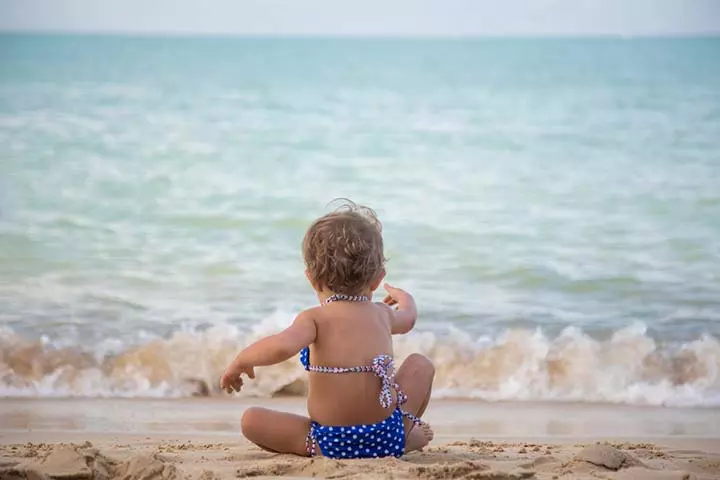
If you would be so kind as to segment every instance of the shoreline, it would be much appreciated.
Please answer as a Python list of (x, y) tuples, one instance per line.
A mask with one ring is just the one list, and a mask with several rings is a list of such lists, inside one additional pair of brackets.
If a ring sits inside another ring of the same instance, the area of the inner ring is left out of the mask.
[[(480, 400), (432, 399), (424, 418), (433, 426), (438, 435), (451, 434), (457, 437), (473, 436), (487, 438), (616, 438), (621, 431), (626, 438), (697, 438), (720, 439), (720, 407), (670, 407), (552, 402), (488, 402)], [(0, 398), (0, 432), (69, 432), (147, 434), (159, 433), (178, 434), (239, 435), (241, 415), (247, 407), (259, 405), (306, 416), (305, 397), (287, 397), (274, 398), (210, 397), (169, 399), (165, 398)]]

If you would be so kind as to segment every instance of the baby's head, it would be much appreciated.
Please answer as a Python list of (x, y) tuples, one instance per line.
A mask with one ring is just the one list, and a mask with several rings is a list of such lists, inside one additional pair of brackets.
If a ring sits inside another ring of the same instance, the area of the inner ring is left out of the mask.
[(309, 228), (304, 238), (302, 247), (306, 268), (306, 275), (317, 292), (351, 295), (368, 294), (377, 289), (385, 274), (384, 268), (385, 260), (383, 249), (382, 226), (373, 210), (367, 207), (359, 206), (349, 201), (338, 209), (317, 219)]

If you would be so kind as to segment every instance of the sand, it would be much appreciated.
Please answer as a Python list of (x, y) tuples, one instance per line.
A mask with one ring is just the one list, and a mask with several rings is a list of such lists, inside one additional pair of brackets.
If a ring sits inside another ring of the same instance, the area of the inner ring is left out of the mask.
[(12, 444), (0, 446), (0, 478), (35, 479), (61, 478), (66, 479), (215, 479), (257, 477), (391, 478), (531, 479), (571, 478), (576, 479), (720, 479), (720, 455), (698, 450), (681, 449), (648, 443), (614, 442), (566, 444), (489, 441), (474, 440), (445, 442), (407, 455), (400, 459), (358, 460), (307, 459), (264, 452), (240, 440), (185, 440), (129, 437), (112, 439), (94, 434), (93, 441)]
[[(242, 410), (252, 401), (125, 401), (59, 400), (37, 401), (1, 400), (0, 405), (0, 479), (114, 479), (141, 480), (259, 478), (287, 477), (429, 479), (453, 478), (476, 479), (720, 479), (720, 429), (716, 429), (720, 417), (717, 410), (648, 409), (582, 405), (484, 404), (480, 402), (434, 402), (434, 413), (427, 416), (435, 422), (438, 440), (422, 451), (409, 454), (400, 459), (356, 460), (309, 459), (268, 453), (256, 448), (232, 431)], [(625, 423), (624, 436), (593, 433), (598, 416), (612, 427)], [(300, 398), (260, 402), (289, 411), (303, 410)], [(537, 423), (521, 438), (506, 435), (516, 431), (515, 423), (527, 423), (535, 417)], [(567, 421), (554, 426), (573, 435), (549, 434), (541, 428), (543, 415), (547, 422)], [(691, 431), (692, 435), (662, 433), (664, 424), (675, 425), (684, 423), (683, 432)], [(486, 415), (495, 417), (494, 431), (488, 433)], [(105, 422), (87, 422), (87, 418), (99, 417), (99, 412), (105, 412)], [(656, 419), (655, 423), (637, 422), (643, 416)]]

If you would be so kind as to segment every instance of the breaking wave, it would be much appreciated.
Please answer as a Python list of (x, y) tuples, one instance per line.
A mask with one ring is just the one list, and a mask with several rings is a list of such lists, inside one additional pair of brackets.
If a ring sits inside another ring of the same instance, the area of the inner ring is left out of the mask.
[[(478, 338), (457, 329), (444, 334), (417, 332), (394, 339), (397, 364), (414, 351), (431, 357), (436, 367), (434, 397), (471, 398), (492, 401), (504, 400), (603, 402), (646, 405), (689, 406), (720, 406), (720, 342), (712, 336), (704, 335), (691, 342), (673, 344), (659, 342), (648, 336), (645, 325), (637, 324), (616, 331), (607, 339), (597, 339), (571, 326), (552, 339), (539, 330), (509, 329), (495, 336)], [(91, 349), (75, 346), (57, 346), (46, 340), (29, 340), (8, 329), (0, 330), (0, 397), (180, 397), (196, 395), (219, 395), (218, 380), (224, 369), (242, 347), (265, 335), (278, 331), (291, 316), (278, 313), (252, 328), (244, 329), (232, 326), (213, 327), (203, 331), (178, 332), (167, 338), (150, 340), (138, 345), (101, 344)], [(268, 397), (281, 394), (304, 395), (306, 374), (294, 358), (277, 365), (258, 369), (257, 376), (240, 395)]]

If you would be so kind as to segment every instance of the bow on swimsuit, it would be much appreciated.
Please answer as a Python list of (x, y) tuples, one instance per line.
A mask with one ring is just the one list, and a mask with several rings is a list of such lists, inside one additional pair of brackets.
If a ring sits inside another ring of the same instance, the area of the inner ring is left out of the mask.
[[(416, 425), (424, 423), (417, 417), (399, 407), (407, 402), (407, 396), (395, 381), (394, 361), (390, 355), (379, 355), (374, 358), (371, 365), (351, 367), (330, 367), (311, 365), (309, 347), (305, 347), (300, 353), (300, 360), (305, 369), (310, 372), (334, 374), (353, 373), (372, 373), (379, 377), (382, 383), (379, 399), (380, 406), (390, 408), (392, 404), (392, 387), (397, 391), (397, 406), (389, 417), (377, 423), (348, 426), (325, 426), (313, 421), (306, 439), (307, 455), (313, 457), (316, 453), (316, 445), (319, 446), (323, 455), (332, 458), (372, 458), (390, 456), (401, 457), (405, 450), (405, 435), (403, 417), (409, 418)], [(325, 300), (324, 305), (336, 301), (369, 301), (369, 297), (363, 296), (333, 295)]]

